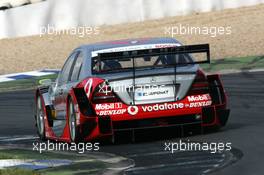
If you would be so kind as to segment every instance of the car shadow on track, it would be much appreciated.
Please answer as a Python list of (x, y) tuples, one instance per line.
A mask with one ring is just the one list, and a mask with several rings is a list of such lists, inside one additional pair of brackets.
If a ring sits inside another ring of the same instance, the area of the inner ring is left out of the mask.
[[(198, 135), (207, 134), (211, 134), (216, 132), (220, 132), (222, 131), (216, 128), (211, 128), (203, 129), (199, 126), (193, 125), (188, 125), (190, 126), (185, 126), (162, 128), (136, 130), (132, 131), (132, 130), (128, 131), (116, 132), (115, 135), (114, 145), (133, 143), (140, 143), (158, 141), (163, 140), (167, 140), (177, 138), (184, 138)], [(102, 146), (103, 145), (110, 145), (114, 143), (105, 142), (101, 141)]]

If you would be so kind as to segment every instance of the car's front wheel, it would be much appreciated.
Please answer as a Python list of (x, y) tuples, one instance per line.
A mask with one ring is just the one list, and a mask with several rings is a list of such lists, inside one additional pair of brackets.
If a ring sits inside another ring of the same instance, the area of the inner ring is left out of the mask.
[(45, 123), (44, 119), (45, 113), (43, 103), (41, 97), (42, 96), (38, 96), (37, 98), (36, 109), (36, 120), (37, 132), (41, 140), (45, 140), (46, 139), (45, 128)]

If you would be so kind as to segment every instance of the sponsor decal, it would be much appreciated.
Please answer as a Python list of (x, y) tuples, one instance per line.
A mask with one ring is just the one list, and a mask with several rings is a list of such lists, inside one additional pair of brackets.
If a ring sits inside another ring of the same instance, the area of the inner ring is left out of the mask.
[(161, 104), (158, 104), (146, 106), (142, 106), (142, 110), (145, 112), (161, 111), (166, 110), (171, 110), (184, 108), (184, 104), (182, 103), (165, 103)]
[(139, 45), (131, 46), (119, 47), (108, 49), (104, 49), (91, 52), (92, 56), (93, 57), (99, 56), (98, 55), (98, 53), (103, 53), (120, 52), (126, 51), (139, 50), (149, 49), (158, 48), (163, 48), (176, 46), (180, 46), (180, 44), (176, 43), (163, 43), (159, 44), (149, 44)]
[(173, 87), (169, 86), (167, 86), (161, 85), (163, 86), (158, 86), (149, 88), (141, 89), (142, 88), (137, 88), (135, 94), (135, 100), (149, 100), (161, 98), (169, 98), (174, 96), (174, 94)]
[(166, 48), (171, 47), (180, 46), (180, 44), (176, 43), (169, 43), (167, 44), (159, 44), (155, 45), (155, 48)]
[(122, 103), (106, 103), (104, 104), (96, 104), (95, 109), (98, 110), (104, 110), (115, 109), (119, 109), (123, 107)]
[(189, 104), (189, 107), (192, 108), (199, 107), (208, 106), (212, 104), (212, 101), (203, 101), (201, 102), (194, 102)]
[(196, 95), (188, 96), (187, 98), (189, 102), (202, 101), (212, 100), (211, 99), (211, 98), (209, 94), (205, 94), (201, 95)]
[(164, 91), (159, 91), (145, 92), (140, 92), (139, 91), (138, 96), (152, 96), (159, 95), (168, 94), (169, 91), (167, 90), (162, 90)]
[[(126, 113), (126, 112), (131, 115), (137, 115), (139, 111), (146, 112), (155, 112), (159, 111), (172, 110), (188, 108), (196, 108), (200, 107), (209, 106), (212, 104), (211, 98), (209, 94), (204, 94), (202, 95), (196, 95), (188, 96), (183, 100), (178, 102), (164, 103), (154, 104), (150, 105), (134, 106), (127, 106), (120, 102), (116, 103), (112, 103), (96, 104), (95, 107), (96, 113), (101, 116), (108, 115), (121, 115)], [(152, 95), (156, 93), (160, 94), (165, 93), (169, 93), (165, 90), (163, 93), (163, 91), (151, 92), (143, 92), (142, 96), (148, 96), (148, 93), (154, 93), (150, 95)]]
[(129, 106), (127, 110), (130, 115), (136, 115), (137, 114), (139, 109), (138, 108), (137, 106)]
[(100, 116), (111, 115), (117, 115), (120, 114), (118, 115), (123, 114), (126, 112), (126, 109), (116, 109), (118, 110), (113, 109), (115, 110), (110, 110), (100, 111), (96, 112), (98, 116), (99, 114)]
[(186, 103), (185, 106), (187, 108), (194, 108), (208, 106), (212, 104), (211, 98), (209, 94), (204, 94), (202, 95), (196, 95), (188, 96), (187, 98), (190, 103)]
[(95, 108), (97, 115), (102, 115), (100, 116), (107, 115), (113, 115), (124, 114), (126, 111), (126, 109), (121, 109), (123, 108), (123, 104), (121, 103), (106, 103), (104, 104), (96, 104)]
[(194, 108), (208, 106), (212, 104), (211, 98), (209, 94), (202, 94), (204, 95), (199, 95), (187, 96), (187, 100), (186, 102), (182, 101), (184, 102), (165, 103), (152, 105), (148, 105), (142, 106), (143, 113), (144, 112), (151, 112), (168, 110), (172, 110), (186, 108)]

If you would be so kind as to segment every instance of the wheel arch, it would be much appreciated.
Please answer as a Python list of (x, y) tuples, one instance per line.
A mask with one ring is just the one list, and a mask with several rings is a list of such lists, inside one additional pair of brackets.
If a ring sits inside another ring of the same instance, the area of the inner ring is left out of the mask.
[(76, 104), (78, 105), (78, 109), (81, 114), (82, 112), (82, 115), (87, 116), (95, 115), (95, 111), (94, 111), (91, 103), (89, 99), (88, 99), (83, 87), (79, 87), (77, 88), (72, 88), (69, 93), (67, 97), (67, 102), (68, 104), (70, 97), (73, 101), (75, 105)]

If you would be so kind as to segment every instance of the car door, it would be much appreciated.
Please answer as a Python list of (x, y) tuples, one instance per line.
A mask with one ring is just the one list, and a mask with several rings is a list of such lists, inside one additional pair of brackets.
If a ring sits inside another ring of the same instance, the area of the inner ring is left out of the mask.
[(70, 87), (69, 81), (71, 77), (73, 66), (75, 62), (75, 59), (78, 53), (79, 52), (73, 52), (67, 60), (64, 65), (60, 73), (58, 78), (57, 87), (55, 91), (54, 108), (55, 106), (56, 114), (56, 119), (65, 119), (66, 115), (66, 99), (69, 91), (69, 87)]

